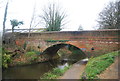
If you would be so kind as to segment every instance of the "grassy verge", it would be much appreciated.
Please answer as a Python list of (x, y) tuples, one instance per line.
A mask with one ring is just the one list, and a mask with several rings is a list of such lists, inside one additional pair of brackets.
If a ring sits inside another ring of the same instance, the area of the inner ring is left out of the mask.
[(41, 77), (39, 78), (42, 79), (55, 79), (63, 75), (70, 67), (69, 65), (68, 67), (64, 67), (64, 69), (56, 68), (55, 68), (51, 71), (47, 73), (46, 73)]
[(99, 56), (100, 57), (91, 58), (87, 64), (85, 70), (85, 75), (82, 76), (84, 76), (88, 79), (93, 79), (97, 78), (97, 75), (101, 73), (103, 71), (114, 62), (114, 58), (119, 55), (120, 55), (120, 51), (117, 51), (103, 55)]

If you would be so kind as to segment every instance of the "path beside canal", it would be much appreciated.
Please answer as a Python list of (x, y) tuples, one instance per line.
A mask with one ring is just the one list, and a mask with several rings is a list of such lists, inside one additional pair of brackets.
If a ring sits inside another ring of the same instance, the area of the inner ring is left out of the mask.
[(76, 62), (78, 63), (73, 64), (73, 66), (71, 66), (71, 68), (65, 72), (66, 73), (62, 76), (58, 78), (60, 79), (80, 79), (80, 77), (82, 74), (85, 68), (85, 64), (81, 61)]
[[(59, 77), (59, 79), (80, 79), (80, 77), (84, 71), (85, 67), (85, 64), (80, 61), (79, 61), (73, 65), (69, 70), (65, 72), (63, 76)], [(103, 71), (99, 76), (98, 74), (98, 78), (103, 79), (119, 79), (119, 76), (118, 76), (120, 73), (118, 73), (119, 71), (118, 72), (119, 68), (117, 67), (120, 67), (120, 64), (118, 64), (119, 62), (120, 57), (116, 57), (118, 58), (115, 58), (115, 62), (107, 68), (105, 69), (107, 70)]]

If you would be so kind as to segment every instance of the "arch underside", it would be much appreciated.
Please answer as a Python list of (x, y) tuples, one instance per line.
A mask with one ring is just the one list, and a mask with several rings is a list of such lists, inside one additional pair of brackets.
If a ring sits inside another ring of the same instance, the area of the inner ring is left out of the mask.
[(49, 47), (44, 51), (43, 50), (43, 54), (48, 54), (49, 56), (53, 56), (58, 53), (57, 52), (57, 51), (62, 48), (66, 46), (69, 47), (71, 48), (69, 49), (73, 49), (69, 51), (77, 51), (77, 53), (81, 55), (81, 57), (85, 58), (86, 56), (86, 54), (79, 48), (75, 46), (70, 44), (60, 43), (61, 44), (56, 44)]

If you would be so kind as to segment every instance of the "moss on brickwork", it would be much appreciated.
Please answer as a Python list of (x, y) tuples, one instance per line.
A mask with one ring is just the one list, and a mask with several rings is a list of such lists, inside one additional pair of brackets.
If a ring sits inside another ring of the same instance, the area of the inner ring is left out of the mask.
[(44, 40), (47, 42), (66, 42), (70, 40), (68, 40)]

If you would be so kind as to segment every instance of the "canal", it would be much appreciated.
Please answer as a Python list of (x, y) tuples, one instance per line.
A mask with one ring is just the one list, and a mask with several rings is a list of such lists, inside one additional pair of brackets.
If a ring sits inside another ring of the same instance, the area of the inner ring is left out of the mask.
[(38, 79), (45, 73), (52, 70), (52, 69), (56, 67), (60, 68), (64, 68), (64, 67), (72, 64), (76, 62), (76, 60), (75, 62), (72, 58), (72, 60), (68, 59), (70, 60), (64, 59), (66, 60), (62, 60), (56, 59), (58, 60), (52, 60), (48, 62), (39, 63), (30, 65), (22, 66), (11, 67), (7, 69), (6, 68), (3, 72), (3, 79)]
[[(66, 66), (71, 65), (75, 63), (80, 60), (85, 58), (85, 56), (82, 56), (81, 51), (76, 53), (75, 54), (66, 52), (65, 53), (64, 55), (63, 51), (61, 55), (60, 58), (56, 59), (57, 60), (52, 60), (45, 62), (39, 63), (28, 65), (22, 66), (10, 67), (7, 69), (3, 70), (2, 76), (3, 74), (3, 79), (38, 79), (44, 74), (56, 67), (60, 68), (64, 68)], [(66, 50), (62, 50), (64, 51)]]

